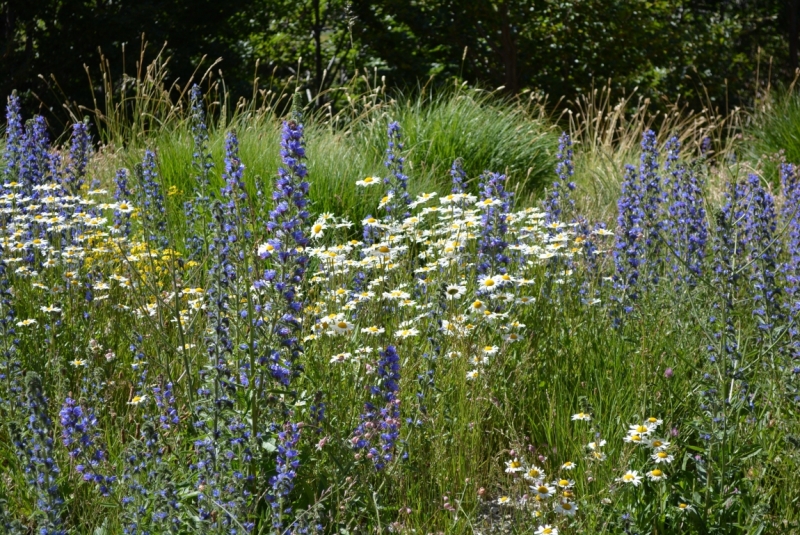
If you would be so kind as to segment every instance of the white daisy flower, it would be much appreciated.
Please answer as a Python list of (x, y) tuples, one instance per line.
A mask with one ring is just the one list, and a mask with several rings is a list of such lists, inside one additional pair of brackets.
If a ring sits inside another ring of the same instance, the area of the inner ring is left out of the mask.
[(556, 504), (555, 509), (556, 512), (567, 516), (574, 516), (578, 508), (578, 507), (575, 503), (568, 500), (563, 500)]
[(535, 492), (536, 496), (543, 499), (552, 497), (555, 495), (556, 491), (555, 487), (552, 486), (545, 483), (542, 483), (536, 486), (531, 486), (530, 489)]
[(452, 284), (447, 286), (445, 290), (445, 295), (448, 300), (459, 299), (465, 295), (466, 291), (466, 286)]
[(366, 187), (379, 184), (383, 181), (378, 177), (368, 176), (361, 180), (357, 181), (355, 185), (362, 187)]
[(651, 456), (651, 459), (658, 464), (664, 463), (668, 464), (674, 461), (674, 456), (665, 451), (659, 451)]
[(666, 474), (660, 469), (657, 468), (647, 472), (647, 477), (652, 481), (660, 481), (666, 478)]
[(506, 466), (505, 473), (513, 473), (522, 472), (525, 470), (522, 462), (517, 458), (513, 458), (515, 459), (510, 460), (505, 463)]
[(633, 470), (631, 471), (627, 471), (624, 475), (617, 479), (617, 481), (627, 484), (631, 484), (634, 486), (640, 486), (642, 479), (638, 472), (638, 471)]

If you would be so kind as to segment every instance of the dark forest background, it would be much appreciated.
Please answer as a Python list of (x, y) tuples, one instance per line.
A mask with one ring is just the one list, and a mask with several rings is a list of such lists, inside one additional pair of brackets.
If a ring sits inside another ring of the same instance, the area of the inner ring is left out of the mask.
[(115, 88), (120, 89), (123, 71), (134, 74), (145, 35), (147, 62), (166, 44), (170, 77), (186, 83), (200, 64), (200, 74), (219, 57), (223, 59), (212, 71), (234, 95), (251, 95), (256, 74), (264, 85), (292, 79), (313, 94), (347, 81), (357, 69), (377, 72), (391, 86), (409, 92), (423, 83), (444, 84), (453, 77), (491, 88), (502, 86), (510, 95), (525, 89), (546, 92), (552, 101), (570, 99), (610, 80), (613, 88), (628, 92), (634, 88), (655, 99), (681, 100), (696, 108), (710, 104), (721, 109), (752, 103), (767, 87), (792, 82), (797, 65), (798, 0), (295, 0), (0, 0), (0, 94), (18, 90), (29, 110), (48, 108), (57, 111), (64, 100), (88, 105), (102, 91), (101, 54), (105, 59)]

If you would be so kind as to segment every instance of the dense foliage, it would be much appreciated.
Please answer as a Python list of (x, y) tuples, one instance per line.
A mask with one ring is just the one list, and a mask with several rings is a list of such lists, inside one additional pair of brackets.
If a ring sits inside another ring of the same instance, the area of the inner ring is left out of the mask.
[[(377, 77), (387, 75), (392, 86), (413, 89), (433, 75), (440, 84), (452, 76), (493, 88), (503, 86), (512, 93), (529, 88), (569, 99), (611, 79), (616, 88), (628, 91), (637, 87), (649, 96), (685, 100), (697, 107), (709, 104), (723, 108), (752, 100), (770, 81), (791, 81), (797, 61), (790, 55), (792, 26), (791, 7), (796, 3), (777, 0), (706, 0), (702, 1), (582, 0), (427, 0), (412, 2), (401, 0), (239, 0), (220, 2), (177, 0), (90, 2), (82, 0), (0, 1), (1, 40), (0, 93), (22, 90), (26, 107), (42, 106), (60, 117), (63, 100), (86, 105), (108, 88), (101, 81), (101, 65), (108, 70), (112, 89), (124, 92), (123, 72), (133, 76), (141, 67), (140, 44), (143, 33), (147, 41), (146, 64), (166, 42), (166, 54), (171, 56), (170, 76), (188, 89), (193, 73), (197, 82), (216, 58), (223, 59), (210, 73), (216, 80), (222, 75), (235, 95), (251, 95), (254, 72), (264, 87), (293, 77), (313, 94), (342, 83), (357, 70), (377, 70)], [(93, 83), (87, 83), (87, 67)]]

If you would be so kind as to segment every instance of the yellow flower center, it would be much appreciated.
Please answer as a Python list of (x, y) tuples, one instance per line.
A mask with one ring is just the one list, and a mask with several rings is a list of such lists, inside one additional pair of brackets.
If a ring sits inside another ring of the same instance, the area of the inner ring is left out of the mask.
[(664, 452), (659, 452), (658, 451), (657, 456), (662, 459), (667, 458), (668, 454)]
[(626, 474), (623, 476), (623, 480), (627, 482), (630, 481), (632, 481), (634, 478), (635, 477), (631, 474)]
[(313, 232), (317, 233), (321, 231), (323, 227), (322, 226), (321, 224), (315, 224), (313, 228)]
[(343, 322), (338, 322), (337, 325), (340, 329), (345, 329), (349, 326), (348, 325), (347, 323), (342, 321)]
[(490, 287), (494, 285), (495, 283), (493, 279), (489, 278), (484, 281), (484, 285), (488, 287)]
[(654, 477), (661, 477), (663, 474), (662, 470), (656, 469), (652, 471), (651, 474)]
[(563, 479), (559, 481), (559, 486), (563, 486), (561, 487), (567, 486), (569, 485), (569, 481)]
[(390, 248), (389, 247), (384, 245), (385, 246), (380, 246), (378, 249), (379, 252), (385, 254), (390, 252)]
[(549, 489), (545, 486), (539, 486), (537, 489), (537, 491), (541, 494), (547, 494), (549, 493)]
[(562, 504), (562, 508), (565, 510), (571, 510), (572, 508), (572, 504), (568, 502), (566, 502)]

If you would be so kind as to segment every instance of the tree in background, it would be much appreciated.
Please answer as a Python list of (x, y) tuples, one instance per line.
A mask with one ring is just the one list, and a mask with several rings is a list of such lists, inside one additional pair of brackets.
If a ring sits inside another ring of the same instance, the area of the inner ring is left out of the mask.
[(411, 3), (404, 0), (354, 0), (353, 9), (358, 21), (354, 29), (360, 40), (368, 41), (373, 55), (381, 59), (392, 80), (413, 80), (439, 73), (462, 76), (469, 81), (504, 87), (511, 93), (525, 87), (540, 89), (553, 96), (570, 98), (610, 79), (615, 87), (630, 90), (636, 86), (647, 95), (683, 96), (696, 106), (706, 104), (706, 90), (713, 104), (725, 105), (726, 96), (736, 104), (753, 95), (757, 64), (761, 60), (765, 74), (769, 58), (774, 58), (773, 76), (791, 80), (786, 42), (789, 24), (784, 25), (785, 0), (702, 0), (698, 1), (582, 0), (422, 0)]
[[(251, 94), (254, 73), (264, 84), (290, 78), (313, 95), (344, 81), (357, 69), (375, 69), (396, 87), (413, 89), (433, 75), (438, 84), (452, 76), (491, 87), (503, 86), (510, 94), (527, 88), (570, 99), (610, 80), (614, 87), (627, 91), (637, 87), (646, 96), (685, 100), (695, 107), (710, 104), (721, 107), (750, 102), (769, 81), (792, 81), (797, 53), (797, 0), (241, 0), (37, 0), (0, 0), (1, 39), (0, 90), (4, 95), (17, 88), (30, 106), (56, 107), (65, 98), (85, 104), (92, 101), (84, 65), (98, 81), (101, 49), (116, 80), (124, 68), (134, 70), (143, 33), (150, 44), (150, 58), (165, 41), (171, 75), (187, 83), (202, 57), (224, 58), (219, 67), (233, 96)], [(53, 74), (63, 95), (53, 95)]]
[[(123, 65), (130, 72), (135, 71), (143, 33), (149, 44), (150, 58), (167, 42), (165, 54), (170, 56), (170, 75), (187, 82), (204, 54), (213, 59), (224, 57), (223, 71), (231, 88), (238, 92), (247, 91), (252, 77), (252, 61), (247, 39), (260, 22), (261, 6), (249, 0), (122, 0), (0, 0), (0, 22), (3, 26), (0, 65), (0, 93), (7, 95), (15, 88), (22, 93), (29, 108), (35, 105), (56, 106), (65, 99), (83, 104), (91, 104), (91, 94), (85, 66), (91, 71), (96, 91), (102, 91), (100, 69), (101, 52), (107, 59), (115, 79), (121, 79)], [(56, 78), (58, 90), (50, 77), (51, 73)]]
[(367, 54), (367, 48), (353, 40), (352, 28), (357, 22), (353, 16), (349, 2), (342, 0), (271, 0), (264, 3), (264, 17), (267, 26), (256, 28), (249, 37), (254, 57), (260, 60), (259, 72), (263, 77), (275, 75), (280, 80), (296, 75), (315, 95), (344, 80), (357, 66), (362, 67), (368, 65), (370, 60)]

